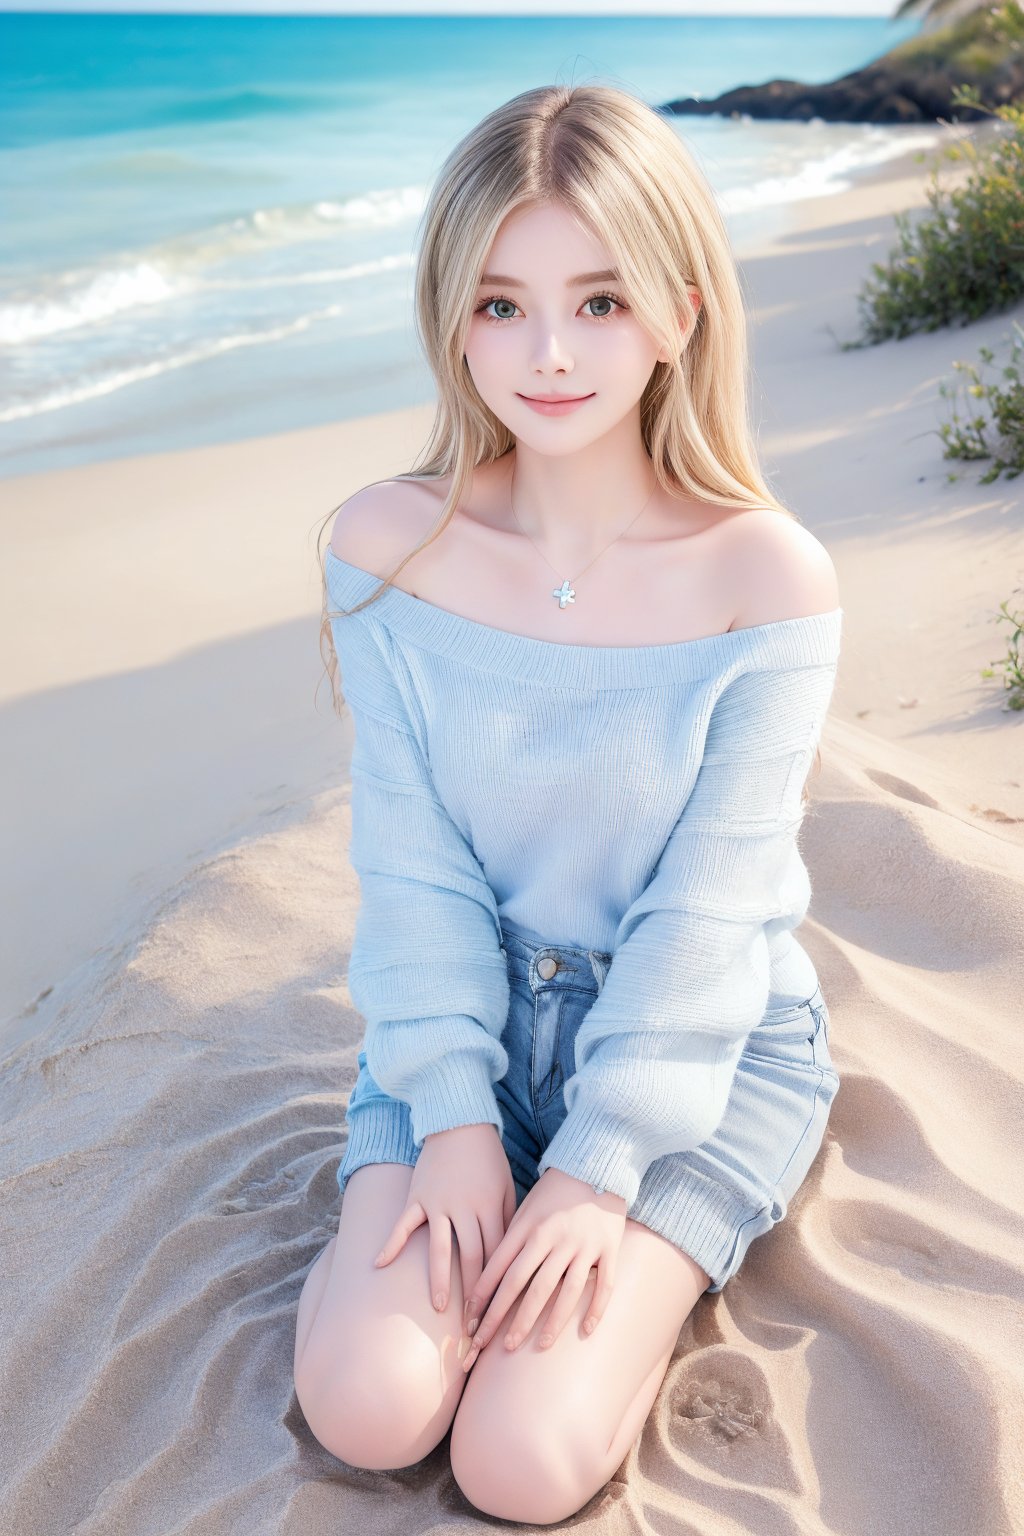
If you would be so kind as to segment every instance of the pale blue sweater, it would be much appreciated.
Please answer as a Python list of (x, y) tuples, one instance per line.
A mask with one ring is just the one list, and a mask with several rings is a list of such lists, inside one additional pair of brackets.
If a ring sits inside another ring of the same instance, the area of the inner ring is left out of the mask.
[[(414, 1142), (433, 1132), (473, 1123), (503, 1124), (493, 1085), (508, 1069), (501, 1037), (511, 1001), (500, 925), (529, 941), (611, 951), (613, 962), (576, 1038), (576, 1072), (563, 1086), (567, 1116), (539, 1162), (633, 1201), (651, 1162), (707, 1140), (721, 1121), (743, 1044), (774, 1001), (810, 996), (818, 982), (809, 958), (791, 934), (807, 913), (811, 884), (798, 845), (803, 789), (827, 715), (837, 668), (843, 610), (762, 624), (690, 641), (633, 647), (582, 645), (532, 639), (464, 618), (393, 587), (361, 614), (331, 619), (344, 692), (354, 720), (350, 856), (362, 893), (348, 972), (349, 994), (365, 1020), (368, 1070), (386, 1092), (410, 1106)], [(351, 607), (377, 589), (378, 578), (327, 551), (329, 610)]]

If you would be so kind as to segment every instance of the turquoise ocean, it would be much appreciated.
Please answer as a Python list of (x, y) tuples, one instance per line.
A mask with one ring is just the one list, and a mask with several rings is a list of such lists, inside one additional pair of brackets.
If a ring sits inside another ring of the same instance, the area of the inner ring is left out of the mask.
[[(21, 14), (0, 12), (0, 477), (321, 424), (430, 400), (433, 386), (414, 335), (412, 293), (417, 222), (433, 177), (456, 140), (491, 108), (526, 88), (548, 83), (618, 84), (654, 105), (777, 77), (822, 81), (861, 66), (917, 30), (917, 23), (867, 19), (595, 17), (366, 17)], [(859, 169), (939, 140), (939, 129), (672, 118), (716, 190), (737, 247), (780, 225), (796, 198), (842, 192)]]

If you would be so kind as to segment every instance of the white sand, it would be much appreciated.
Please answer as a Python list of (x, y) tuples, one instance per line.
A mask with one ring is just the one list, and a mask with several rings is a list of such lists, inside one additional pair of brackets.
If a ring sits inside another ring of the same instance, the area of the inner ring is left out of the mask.
[[(452, 1531), (478, 1522), (451, 1477), (445, 1441), (415, 1469), (389, 1475), (347, 1469), (313, 1441), (292, 1394), (291, 1359), (296, 1301), (309, 1266), (338, 1225), (335, 1175), (362, 1027), (344, 983), (358, 887), (349, 867), (348, 727), (333, 714), (317, 648), (320, 597), (313, 536), (330, 509), (358, 486), (409, 466), (432, 414), (428, 406), (332, 427), (4, 482), (0, 528), (5, 554), (6, 776), (2, 810), (9, 896), (3, 939), (3, 1271), (3, 1536)], [(1006, 652), (1008, 630), (988, 621), (1022, 578), (1022, 481), (977, 485), (983, 467), (941, 460), (939, 380), (1008, 333), (1012, 316), (844, 354), (835, 339), (855, 335), (858, 284), (893, 242), (892, 212), (925, 203), (926, 168), (906, 161), (862, 179), (850, 194), (798, 205), (789, 233), (741, 255), (751, 301), (762, 449), (779, 492), (834, 555), (846, 617), (840, 676), (802, 841), (815, 896), (800, 935), (820, 972), (842, 1084), (821, 1155), (781, 1227), (755, 1245), (724, 1293), (697, 1304), (647, 1426), (611, 1484), (580, 1516), (602, 1531), (988, 1536), (1021, 1531), (1024, 1203), (1021, 1191), (1021, 913), (1024, 908), (1024, 720), (978, 670)]]

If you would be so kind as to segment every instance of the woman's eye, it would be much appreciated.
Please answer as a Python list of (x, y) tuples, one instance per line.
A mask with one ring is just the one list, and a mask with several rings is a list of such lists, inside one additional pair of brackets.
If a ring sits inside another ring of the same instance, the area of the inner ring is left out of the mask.
[(508, 315), (499, 315), (497, 316), (486, 313), (491, 305), (502, 305), (507, 306), (514, 310), (518, 307), (509, 299), (499, 297), (486, 301), (477, 312), (483, 312), (486, 320), (493, 321), (497, 320), (503, 321), (512, 317)]
[[(587, 305), (594, 304), (606, 304), (617, 305), (621, 308), (625, 307), (617, 300), (610, 295), (603, 294), (596, 295), (587, 301)], [(592, 317), (600, 320), (610, 318), (614, 310), (609, 310), (604, 313), (595, 315)]]
[[(503, 296), (497, 296), (484, 301), (475, 312), (483, 315), (484, 319), (490, 323), (506, 323), (514, 317), (511, 313), (487, 313), (493, 307), (503, 306), (514, 312), (518, 307), (513, 300)], [(593, 305), (610, 304), (624, 311), (628, 308), (617, 296), (602, 293), (591, 296), (582, 306), (584, 310)], [(600, 323), (609, 321), (613, 317), (614, 309), (603, 313), (591, 313), (588, 317)]]

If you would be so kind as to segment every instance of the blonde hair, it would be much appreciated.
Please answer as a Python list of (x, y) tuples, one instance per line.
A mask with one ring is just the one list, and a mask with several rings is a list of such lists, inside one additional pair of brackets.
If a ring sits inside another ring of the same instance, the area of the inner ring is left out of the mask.
[[(330, 621), (357, 612), (380, 597), (412, 558), (439, 536), (458, 508), (478, 465), (496, 460), (514, 446), (515, 437), (478, 395), (463, 354), (479, 282), (498, 229), (513, 210), (555, 202), (576, 217), (611, 251), (637, 321), (665, 346), (671, 361), (657, 363), (640, 402), (641, 432), (660, 487), (671, 494), (738, 509), (771, 509), (796, 519), (775, 497), (762, 475), (748, 415), (748, 363), (745, 313), (737, 269), (721, 212), (705, 176), (664, 115), (624, 90), (596, 84), (543, 86), (524, 91), (485, 116), (452, 150), (440, 169), (422, 217), (415, 285), (416, 330), (438, 388), (434, 424), (417, 466), (393, 480), (451, 477), (450, 489), (433, 528), (364, 601), (351, 610), (329, 610), (325, 574), (321, 645), (337, 708), (341, 701)], [(692, 289), (700, 293), (702, 303), (690, 327)]]

